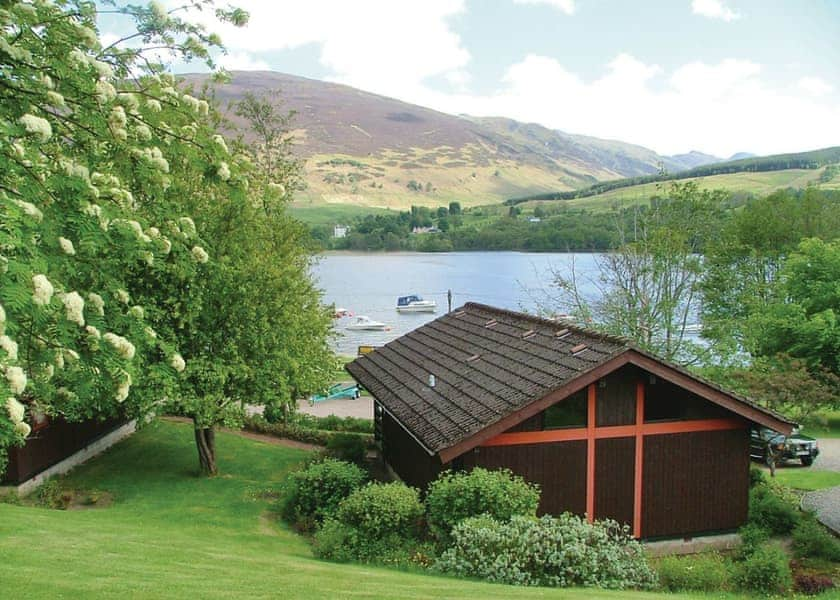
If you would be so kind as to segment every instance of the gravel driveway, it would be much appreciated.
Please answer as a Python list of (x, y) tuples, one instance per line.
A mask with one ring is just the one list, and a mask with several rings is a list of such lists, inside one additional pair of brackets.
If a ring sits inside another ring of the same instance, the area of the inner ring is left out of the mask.
[[(815, 511), (819, 520), (840, 535), (840, 485), (835, 487), (807, 493), (802, 500), (802, 508)], [(840, 471), (840, 439), (824, 439), (818, 439), (820, 450), (820, 455), (813, 464), (812, 469)]]

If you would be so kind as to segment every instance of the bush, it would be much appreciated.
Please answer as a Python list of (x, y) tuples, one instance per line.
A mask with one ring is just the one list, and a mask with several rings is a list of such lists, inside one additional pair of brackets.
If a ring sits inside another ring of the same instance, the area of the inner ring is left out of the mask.
[(435, 570), (463, 577), (477, 577), (493, 582), (521, 585), (556, 586), (593, 586), (616, 589), (635, 588), (650, 588), (656, 586), (656, 575), (647, 562), (640, 544), (630, 537), (628, 529), (608, 520), (590, 524), (582, 518), (568, 513), (556, 518), (545, 515), (541, 518), (514, 516), (506, 523), (485, 515), (466, 519), (456, 524), (451, 533), (454, 542), (435, 563)]
[(405, 538), (415, 538), (419, 535), (423, 514), (423, 506), (419, 498), (419, 491), (400, 482), (372, 483), (354, 492), (340, 503), (335, 518), (344, 524), (355, 528), (370, 539), (383, 538), (392, 533)]
[(444, 544), (449, 540), (449, 534), (455, 525), (466, 518), (486, 514), (500, 521), (506, 521), (515, 515), (535, 516), (539, 502), (540, 493), (538, 486), (531, 484), (507, 470), (490, 471), (482, 468), (476, 468), (469, 472), (444, 472), (430, 486), (426, 497), (427, 517), (430, 529), (434, 536)]
[(49, 508), (62, 510), (66, 510), (72, 500), (72, 493), (64, 490), (58, 480), (54, 479), (49, 479), (43, 483), (37, 489), (35, 495), (37, 503), (42, 506)]
[(317, 557), (339, 561), (355, 561), (405, 565), (411, 562), (416, 555), (421, 554), (419, 536), (423, 510), (418, 491), (399, 482), (384, 484), (370, 484), (354, 492), (341, 502), (333, 517), (327, 520), (315, 536), (314, 552)]
[(311, 529), (315, 523), (321, 522), (336, 509), (341, 501), (362, 485), (365, 479), (365, 474), (360, 468), (353, 464), (332, 459), (325, 459), (309, 465), (301, 471), (291, 473), (286, 480), (281, 501), (281, 512), (285, 520), (304, 529)]
[(792, 582), (792, 576), (787, 556), (781, 548), (774, 544), (764, 544), (758, 548), (747, 558), (742, 562), (737, 564), (733, 576), (736, 586), (745, 591), (752, 591), (771, 594), (783, 594), (791, 588)]
[(840, 542), (823, 527), (814, 517), (810, 516), (801, 519), (793, 530), (792, 537), (792, 547), (796, 557), (820, 558), (832, 561), (840, 561)]
[[(334, 431), (315, 429), (292, 422), (288, 423), (279, 422), (275, 423), (270, 423), (263, 417), (258, 414), (245, 418), (244, 427), (247, 430), (274, 436), (322, 446), (326, 446), (330, 439), (338, 434)], [(372, 434), (357, 433), (364, 443), (366, 447), (370, 448), (374, 447), (374, 440)]]
[(738, 557), (744, 559), (752, 555), (757, 549), (768, 541), (770, 537), (770, 533), (766, 528), (754, 523), (748, 523), (739, 530), (739, 534), (742, 542), (738, 552)]
[(828, 590), (834, 589), (834, 582), (830, 577), (818, 575), (801, 573), (803, 574), (797, 574), (794, 578), (794, 590), (799, 593), (810, 595), (816, 595)]
[(768, 485), (758, 485), (750, 490), (749, 505), (749, 522), (761, 526), (774, 534), (781, 535), (790, 533), (799, 520), (799, 512), (796, 506), (779, 491)]
[(659, 563), (657, 567), (660, 585), (668, 591), (718, 591), (728, 587), (730, 575), (727, 563), (718, 553), (706, 553), (693, 556), (671, 556), (663, 558)]
[(336, 433), (327, 442), (326, 447), (326, 451), (329, 456), (336, 459), (360, 464), (364, 461), (366, 453), (366, 446), (364, 440), (358, 435), (350, 433)]
[(751, 467), (749, 472), (750, 478), (750, 489), (758, 485), (765, 484), (767, 480), (765, 475), (763, 471), (756, 467)]

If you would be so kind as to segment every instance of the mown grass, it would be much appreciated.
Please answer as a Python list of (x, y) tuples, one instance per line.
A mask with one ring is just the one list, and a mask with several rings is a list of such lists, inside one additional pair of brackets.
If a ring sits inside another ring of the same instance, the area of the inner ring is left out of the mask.
[(830, 471), (815, 470), (811, 468), (797, 467), (780, 467), (776, 469), (776, 480), (785, 485), (800, 490), (812, 491), (836, 486), (840, 485), (840, 472)]
[(561, 590), (514, 588), (365, 566), (327, 563), (313, 559), (306, 541), (275, 522), (271, 510), (271, 499), (265, 494), (275, 489), (290, 469), (307, 455), (304, 451), (260, 443), (222, 432), (218, 437), (221, 476), (210, 479), (197, 476), (195, 449), (189, 424), (156, 422), (66, 478), (65, 485), (77, 489), (97, 489), (113, 494), (114, 503), (108, 508), (79, 511), (62, 511), (0, 504), (0, 597), (19, 598), (401, 598), (667, 598), (667, 594), (615, 592), (585, 589)]
[(840, 411), (832, 411), (817, 416), (813, 423), (807, 424), (803, 429), (803, 433), (812, 437), (818, 438), (840, 438)]
[(385, 214), (392, 212), (387, 209), (373, 207), (357, 206), (345, 204), (336, 204), (301, 202), (296, 202), (289, 205), (289, 213), (300, 221), (313, 226), (322, 225), (334, 225), (338, 224), (347, 225), (351, 224), (356, 217), (363, 217), (368, 215)]

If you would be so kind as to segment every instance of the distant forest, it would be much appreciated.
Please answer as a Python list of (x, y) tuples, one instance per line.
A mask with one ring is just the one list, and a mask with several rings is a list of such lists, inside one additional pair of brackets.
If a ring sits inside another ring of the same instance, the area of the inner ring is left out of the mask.
[(814, 169), (840, 162), (840, 146), (813, 151), (749, 158), (701, 166), (677, 173), (662, 173), (600, 182), (578, 190), (545, 193), (515, 198), (505, 201), (505, 205), (514, 205), (533, 200), (568, 200), (593, 196), (614, 190), (644, 184), (732, 173), (772, 171), (788, 169)]
[[(609, 251), (621, 245), (621, 232), (632, 228), (634, 220), (657, 203), (669, 202), (668, 190), (663, 190), (663, 194), (650, 200), (649, 204), (599, 212), (569, 207), (563, 203), (538, 206), (526, 215), (518, 206), (504, 207), (504, 214), (487, 215), (488, 207), (461, 210), (457, 202), (435, 209), (414, 206), (411, 211), (361, 217), (354, 219), (345, 238), (332, 238), (332, 227), (320, 226), (311, 228), (313, 236), (323, 249), (365, 251), (425, 251), (430, 252), (484, 250), (553, 251)], [(795, 207), (808, 207), (807, 213), (824, 227), (833, 228), (840, 237), (840, 191), (824, 190), (812, 187), (805, 190), (781, 190), (767, 197), (776, 206), (784, 206), (792, 220)], [(765, 200), (720, 191), (712, 192), (697, 192), (712, 196), (717, 209), (713, 218), (721, 221), (709, 231), (721, 230), (735, 213), (751, 203)], [(432, 232), (413, 233), (414, 228), (434, 228)], [(698, 251), (702, 251), (707, 240), (697, 240)]]

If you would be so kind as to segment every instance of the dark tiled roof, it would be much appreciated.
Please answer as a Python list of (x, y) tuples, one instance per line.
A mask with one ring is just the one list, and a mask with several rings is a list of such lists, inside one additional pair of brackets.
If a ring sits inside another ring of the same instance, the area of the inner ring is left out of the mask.
[[(421, 327), (346, 365), (350, 374), (373, 394), (379, 402), (431, 451), (435, 452), (453, 445), (549, 393), (549, 392), (629, 348), (625, 341), (578, 328), (562, 321), (553, 321), (473, 303), (469, 303)], [(436, 377), (435, 387), (429, 387), (429, 374)]]
[[(419, 441), (431, 452), (435, 453), (453, 446), (522, 408), (544, 397), (557, 388), (629, 350), (633, 350), (714, 388), (741, 403), (786, 423), (792, 423), (781, 416), (638, 348), (624, 339), (605, 335), (562, 321), (555, 321), (475, 303), (467, 304), (347, 364), (346, 370), (360, 383)], [(435, 375), (435, 387), (429, 387), (429, 374)]]

